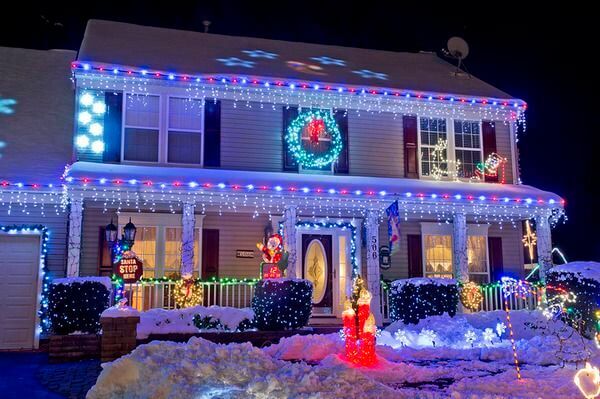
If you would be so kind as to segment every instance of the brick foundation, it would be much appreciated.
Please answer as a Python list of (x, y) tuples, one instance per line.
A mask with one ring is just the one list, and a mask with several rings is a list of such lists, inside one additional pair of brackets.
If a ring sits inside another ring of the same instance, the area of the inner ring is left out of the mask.
[(48, 344), (49, 361), (52, 362), (71, 361), (81, 359), (96, 358), (100, 355), (100, 337), (95, 334), (84, 334), (80, 335), (56, 335), (50, 336)]
[(136, 338), (137, 334), (137, 325), (140, 320), (139, 316), (131, 317), (104, 317), (100, 319), (102, 327), (101, 346), (101, 361), (105, 362), (114, 360), (133, 351), (137, 344)]

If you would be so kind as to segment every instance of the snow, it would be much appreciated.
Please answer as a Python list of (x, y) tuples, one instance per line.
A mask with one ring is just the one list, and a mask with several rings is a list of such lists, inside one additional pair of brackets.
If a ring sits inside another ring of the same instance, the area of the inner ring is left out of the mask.
[(201, 306), (187, 308), (183, 309), (168, 310), (157, 308), (140, 313), (140, 322), (137, 328), (137, 339), (145, 339), (151, 334), (190, 333), (196, 333), (199, 331), (193, 323), (193, 319), (195, 315), (199, 315), (203, 317), (210, 316), (214, 319), (219, 319), (222, 325), (226, 327), (231, 331), (235, 331), (241, 322), (246, 319), (251, 320), (255, 317), (251, 308), (237, 308), (214, 306), (207, 307)]
[(103, 311), (100, 318), (109, 318), (130, 317), (139, 317), (140, 313), (137, 309), (127, 306), (120, 306), (117, 305), (110, 307)]
[[(336, 175), (332, 180), (332, 176), (313, 174), (295, 174), (275, 172), (236, 171), (223, 169), (157, 168), (149, 166), (133, 165), (106, 164), (78, 161), (71, 165), (67, 175), (76, 178), (100, 179), (101, 178), (145, 181), (151, 176), (156, 182), (195, 181), (216, 185), (222, 183), (244, 187), (249, 184), (260, 186), (288, 185), (297, 187), (308, 186), (333, 188), (337, 191), (342, 190), (352, 191), (363, 190), (367, 187), (374, 192), (384, 191), (403, 195), (407, 193), (420, 194), (430, 197), (431, 194), (470, 195), (476, 198), (481, 196), (490, 197), (500, 197), (531, 198), (536, 200), (531, 204), (523, 203), (523, 207), (539, 207), (562, 208), (561, 199), (558, 195), (525, 185), (519, 185), (484, 183), (472, 183), (396, 178), (379, 178)], [(536, 199), (543, 199), (544, 203), (540, 205)], [(550, 199), (554, 200), (554, 204), (547, 203)], [(299, 196), (296, 191), (293, 196)]]
[(52, 280), (52, 284), (61, 284), (68, 285), (76, 283), (93, 282), (97, 282), (103, 284), (110, 292), (112, 289), (112, 283), (110, 278), (108, 277), (88, 276), (90, 277), (79, 277), (57, 278)]
[(571, 262), (561, 265), (556, 266), (550, 269), (548, 273), (555, 274), (562, 274), (569, 273), (573, 274), (576, 278), (581, 279), (590, 279), (600, 283), (600, 262), (588, 261), (574, 261), (576, 262)]
[(450, 286), (451, 285), (456, 285), (456, 279), (440, 278), (428, 278), (420, 277), (418, 278), (413, 278), (396, 280), (391, 283), (391, 289), (395, 290), (408, 284), (416, 286), (429, 285), (429, 284), (438, 285)]
[[(537, 398), (571, 399), (581, 397), (572, 379), (577, 369), (573, 363), (563, 365), (556, 355), (559, 345), (556, 338), (529, 327), (527, 323), (542, 323), (547, 319), (538, 311), (512, 311), (511, 316), (523, 378), (517, 382), (507, 328), (501, 339), (497, 336), (489, 342), (481, 338), (486, 329), (496, 330), (496, 324), (507, 321), (503, 311), (459, 315), (453, 318), (446, 315), (428, 317), (414, 326), (396, 322), (381, 332), (377, 346), (378, 364), (370, 368), (352, 366), (343, 356), (344, 343), (339, 334), (294, 336), (282, 339), (278, 344), (259, 349), (246, 344), (219, 345), (194, 337), (188, 343), (154, 342), (138, 347), (132, 354), (105, 365), (97, 383), (88, 394), (89, 399), (130, 397), (201, 398), (414, 398)], [(592, 366), (600, 364), (600, 353), (589, 340)], [(465, 335), (469, 330), (477, 337), (472, 346), (465, 339)], [(435, 332), (435, 348), (431, 341), (431, 335), (422, 331)], [(403, 343), (393, 336), (403, 330)]]

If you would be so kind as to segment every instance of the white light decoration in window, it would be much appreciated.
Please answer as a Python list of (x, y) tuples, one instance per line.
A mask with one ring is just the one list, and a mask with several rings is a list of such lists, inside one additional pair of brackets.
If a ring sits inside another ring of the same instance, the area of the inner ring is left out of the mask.
[(92, 105), (94, 98), (90, 93), (84, 93), (80, 98), (80, 104), (84, 106), (88, 106)]
[(97, 136), (102, 135), (103, 131), (103, 127), (101, 123), (95, 122), (90, 125), (89, 131), (92, 135)]
[(76, 142), (77, 147), (82, 148), (87, 148), (89, 145), (89, 139), (88, 137), (84, 135), (81, 135), (77, 137)]
[(105, 103), (101, 102), (96, 102), (93, 104), (92, 111), (96, 114), (104, 114), (106, 110), (106, 106)]
[(79, 122), (85, 125), (86, 124), (87, 124), (91, 121), (92, 117), (90, 113), (86, 111), (82, 111), (84, 112), (80, 112), (78, 118)]
[(97, 140), (93, 142), (91, 147), (93, 152), (98, 153), (102, 153), (104, 150), (104, 142), (100, 140)]

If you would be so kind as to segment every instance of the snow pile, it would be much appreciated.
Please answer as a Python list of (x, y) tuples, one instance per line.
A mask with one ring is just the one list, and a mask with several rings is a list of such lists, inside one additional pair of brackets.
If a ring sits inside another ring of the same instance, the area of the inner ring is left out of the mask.
[(556, 266), (550, 269), (548, 273), (551, 274), (560, 274), (564, 276), (558, 277), (559, 281), (561, 278), (568, 278), (565, 274), (569, 273), (574, 275), (577, 279), (590, 279), (596, 281), (600, 283), (600, 263), (591, 261), (576, 261)]
[(191, 308), (168, 310), (158, 308), (149, 310), (140, 314), (140, 322), (137, 328), (137, 338), (142, 339), (146, 338), (151, 334), (190, 333), (197, 333), (198, 329), (193, 322), (194, 315), (199, 315), (202, 317), (211, 316), (214, 320), (218, 319), (222, 325), (231, 331), (235, 331), (241, 322), (246, 319), (251, 320), (255, 317), (251, 308), (238, 308), (214, 306), (207, 307), (201, 306), (189, 307)]
[(52, 280), (52, 284), (59, 284), (70, 285), (75, 283), (79, 283), (81, 284), (87, 282), (97, 282), (105, 286), (107, 290), (112, 291), (112, 283), (110, 278), (108, 277), (88, 276), (90, 277), (77, 277), (57, 278)]
[(100, 317), (103, 318), (109, 318), (130, 317), (139, 317), (140, 313), (137, 309), (127, 306), (122, 306), (117, 305), (110, 307), (103, 311)]
[(452, 285), (456, 285), (456, 279), (440, 278), (430, 278), (420, 277), (418, 278), (413, 278), (396, 280), (391, 283), (391, 288), (397, 290), (406, 285), (410, 284), (414, 286), (431, 285), (429, 284), (436, 285), (441, 285), (445, 286)]
[(299, 335), (283, 338), (277, 344), (271, 345), (263, 349), (266, 353), (275, 358), (285, 360), (303, 360), (311, 362), (319, 361), (331, 354), (344, 353), (344, 342), (338, 333), (323, 335), (309, 335), (303, 336)]
[(399, 397), (394, 390), (368, 377), (340, 361), (333, 359), (326, 365), (311, 366), (301, 363), (295, 363), (274, 359), (263, 351), (247, 343), (241, 344), (218, 345), (199, 338), (191, 338), (187, 344), (155, 341), (137, 348), (130, 354), (111, 363), (105, 363), (96, 384), (88, 393), (87, 399), (102, 399), (131, 397), (146, 398), (276, 398), (304, 397), (309, 398), (360, 398)]

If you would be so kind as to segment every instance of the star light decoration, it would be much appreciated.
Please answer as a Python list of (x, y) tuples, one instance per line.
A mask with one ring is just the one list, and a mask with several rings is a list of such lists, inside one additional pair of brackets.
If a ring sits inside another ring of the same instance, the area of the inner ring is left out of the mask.
[(387, 74), (379, 72), (375, 72), (367, 69), (364, 69), (360, 70), (355, 70), (351, 72), (354, 73), (366, 79), (372, 79), (387, 80)]
[(398, 329), (394, 334), (394, 338), (402, 344), (402, 346), (407, 346), (409, 342), (409, 341), (406, 330)]
[(491, 344), (496, 335), (494, 332), (495, 331), (491, 328), (486, 328), (483, 333), (482, 335), (483, 339), (486, 343)]
[(502, 322), (500, 322), (496, 324), (496, 328), (495, 329), (497, 334), (499, 338), (506, 332), (506, 325)]
[(425, 329), (422, 329), (419, 335), (426, 339), (430, 340), (432, 344), (433, 347), (435, 347), (435, 341), (437, 338), (437, 334), (433, 330), (423, 328)]
[(218, 61), (222, 63), (226, 66), (240, 66), (246, 68), (253, 68), (255, 63), (254, 61), (245, 60), (235, 57), (229, 57), (227, 58), (221, 58), (215, 59)]
[(529, 258), (530, 262), (534, 260), (534, 249), (537, 243), (537, 238), (536, 233), (532, 231), (530, 221), (526, 220), (525, 224), (526, 232), (522, 240), (524, 246), (528, 251)]
[(278, 57), (278, 54), (261, 50), (243, 50), (242, 52), (253, 58), (257, 58), (274, 59)]
[(310, 59), (318, 62), (323, 65), (325, 65), (346, 66), (346, 64), (344, 60), (333, 58), (326, 56), (322, 56), (318, 57), (311, 57)]
[(474, 343), (475, 342), (477, 337), (476, 336), (475, 332), (471, 330), (468, 330), (464, 335), (465, 341), (473, 347)]

